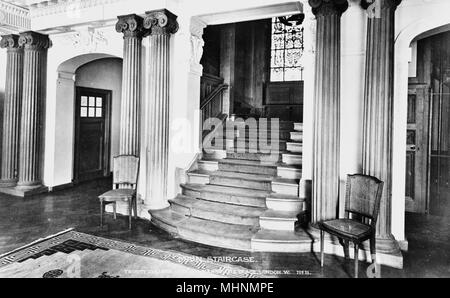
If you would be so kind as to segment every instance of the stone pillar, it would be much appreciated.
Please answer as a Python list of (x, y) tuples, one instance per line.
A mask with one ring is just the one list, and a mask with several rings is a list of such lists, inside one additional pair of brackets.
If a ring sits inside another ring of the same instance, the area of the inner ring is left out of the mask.
[(19, 45), (19, 35), (4, 35), (0, 43), (0, 48), (7, 48), (6, 80), (5, 93), (2, 144), (2, 164), (0, 182), (0, 187), (11, 187), (17, 185), (18, 171), (18, 165), (20, 126), (20, 120), (23, 85), (23, 47)]
[(312, 206), (312, 222), (315, 223), (322, 220), (335, 219), (338, 214), (339, 182), (339, 153), (340, 131), (340, 18), (342, 13), (348, 5), (346, 0), (308, 0), (316, 17), (316, 48), (314, 106), (313, 153), (313, 162), (312, 185), (313, 189)]
[(143, 18), (134, 14), (131, 15), (119, 16), (116, 26), (116, 31), (124, 34), (123, 70), (122, 81), (122, 92), (121, 107), (119, 153), (121, 155), (132, 155), (139, 156), (140, 146), (140, 121), (141, 99), (141, 78), (142, 72), (141, 68), (142, 62), (142, 41), (145, 31), (143, 24)]
[(361, 0), (348, 0), (349, 5), (348, 9), (344, 12), (341, 18), (341, 87), (340, 94), (341, 98), (340, 157), (340, 216), (344, 216), (345, 202), (345, 198), (347, 175), (354, 174), (362, 172), (362, 137), (363, 115), (364, 80), (367, 21), (366, 13), (361, 4)]
[(398, 249), (396, 242), (391, 233), (391, 211), (392, 189), (393, 111), (394, 55), (394, 37), (395, 9), (402, 0), (379, 0), (368, 7), (368, 20), (365, 88), (364, 101), (363, 146), (363, 172), (368, 175), (372, 175), (385, 182), (377, 228), (377, 250), (381, 252), (390, 252)]
[(146, 191), (145, 205), (152, 210), (156, 210), (163, 209), (169, 206), (167, 199), (168, 164), (169, 148), (169, 106), (170, 44), (170, 36), (178, 31), (178, 24), (175, 15), (166, 10), (159, 10), (147, 12), (144, 22), (144, 27), (149, 30), (150, 46), (149, 54), (150, 72), (148, 79), (149, 97), (149, 106), (147, 127), (149, 131), (146, 147), (147, 160)]
[(18, 188), (26, 190), (39, 188), (42, 184), (42, 169), (44, 121), (44, 114), (46, 91), (47, 63), (47, 51), (51, 46), (51, 42), (47, 35), (44, 35), (31, 31), (20, 33), (19, 44), (24, 47), (24, 64), (23, 97), (21, 118), (20, 141), (19, 170), (19, 175)]

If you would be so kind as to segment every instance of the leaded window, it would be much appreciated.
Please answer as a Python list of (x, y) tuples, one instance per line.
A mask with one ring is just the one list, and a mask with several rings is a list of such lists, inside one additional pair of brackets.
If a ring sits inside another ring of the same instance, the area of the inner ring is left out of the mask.
[(272, 19), (272, 31), (271, 54), (271, 81), (275, 82), (280, 81), (298, 81), (303, 80), (303, 73), (302, 58), (304, 49), (303, 38), (304, 29), (302, 23), (305, 15), (294, 15), (289, 17), (276, 17)]

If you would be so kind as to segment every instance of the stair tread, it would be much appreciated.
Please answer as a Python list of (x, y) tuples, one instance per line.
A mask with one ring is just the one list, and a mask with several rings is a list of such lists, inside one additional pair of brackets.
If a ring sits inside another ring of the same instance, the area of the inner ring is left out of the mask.
[(181, 205), (185, 207), (217, 212), (225, 214), (229, 214), (239, 216), (254, 217), (258, 217), (267, 210), (263, 208), (245, 206), (229, 204), (224, 202), (215, 202), (198, 199), (187, 196), (182, 195), (178, 195), (175, 199), (170, 200), (170, 202)]
[(184, 228), (184, 229), (198, 232), (203, 233), (215, 235), (219, 235), (226, 238), (234, 238), (239, 239), (250, 240), (255, 234), (259, 230), (256, 228), (243, 225), (231, 224), (213, 221), (190, 217), (184, 222), (182, 227), (180, 226), (179, 228)]
[(272, 181), (274, 177), (270, 175), (259, 174), (241, 173), (233, 172), (221, 171), (217, 171), (210, 174), (213, 176), (241, 179), (246, 180), (257, 181), (270, 182)]
[(299, 180), (297, 179), (291, 179), (285, 178), (277, 177), (273, 179), (273, 182), (278, 184), (293, 185), (299, 185)]
[(227, 164), (240, 165), (251, 166), (255, 166), (270, 167), (275, 168), (276, 166), (277, 165), (269, 162), (265, 162), (253, 160), (232, 159), (227, 158), (225, 159), (219, 160), (219, 163)]
[(266, 199), (274, 200), (278, 200), (283, 201), (281, 200), (292, 201), (305, 201), (305, 199), (303, 199), (297, 196), (287, 195), (285, 194), (273, 193)]
[(188, 175), (194, 175), (209, 176), (213, 173), (215, 172), (211, 171), (210, 171), (198, 169), (199, 170), (193, 170), (188, 172)]
[(300, 242), (311, 242), (312, 240), (310, 236), (306, 232), (302, 230), (296, 231), (285, 231), (271, 230), (261, 229), (254, 237), (251, 241), (268, 242), (291, 242), (295, 243)]
[(151, 216), (157, 219), (174, 226), (188, 219), (187, 217), (181, 214), (175, 212), (169, 208), (165, 208), (167, 209), (151, 211)]
[(297, 220), (297, 215), (300, 213), (297, 211), (282, 211), (272, 210), (268, 210), (261, 215), (261, 218), (266, 219), (271, 219), (290, 220)]
[(207, 184), (206, 185), (198, 184), (183, 184), (182, 186), (190, 189), (196, 191), (207, 191), (221, 193), (225, 193), (229, 195), (234, 195), (250, 197), (256, 197), (265, 198), (271, 194), (271, 192), (261, 190), (244, 188), (224, 186)]

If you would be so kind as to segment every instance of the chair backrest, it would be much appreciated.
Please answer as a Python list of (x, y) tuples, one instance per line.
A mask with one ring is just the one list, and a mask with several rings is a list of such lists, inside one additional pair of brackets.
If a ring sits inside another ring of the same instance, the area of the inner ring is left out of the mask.
[(137, 183), (139, 167), (139, 158), (135, 156), (129, 155), (123, 155), (114, 157), (113, 166), (113, 183), (115, 187), (122, 186), (126, 187), (131, 187), (135, 188)]
[(383, 182), (376, 178), (371, 176), (357, 174), (355, 175), (348, 175), (346, 190), (346, 199), (345, 208), (346, 212), (360, 215), (371, 220), (371, 225), (374, 227), (377, 221), (380, 207), (381, 198), (383, 190), (384, 182)]

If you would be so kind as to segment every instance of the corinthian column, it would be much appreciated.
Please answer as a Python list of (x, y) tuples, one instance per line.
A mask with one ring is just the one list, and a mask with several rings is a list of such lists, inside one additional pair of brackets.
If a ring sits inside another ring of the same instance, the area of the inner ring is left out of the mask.
[(393, 111), (394, 35), (395, 9), (402, 0), (378, 0), (368, 7), (367, 49), (366, 58), (366, 69), (364, 103), (363, 138), (363, 173), (374, 176), (385, 182), (377, 228), (377, 250), (386, 252), (397, 250), (397, 246), (391, 233), (392, 167), (392, 145)]
[(338, 211), (339, 185), (339, 153), (340, 131), (340, 23), (341, 15), (348, 5), (346, 0), (308, 0), (316, 17), (316, 51), (315, 74), (314, 107), (313, 152), (313, 171), (312, 175), (313, 185), (312, 212), (312, 223), (324, 220), (336, 219)]
[(5, 89), (4, 115), (3, 124), (2, 149), (2, 163), (0, 183), (0, 187), (11, 187), (17, 185), (19, 145), (20, 120), (22, 96), (23, 64), (23, 48), (19, 44), (19, 35), (5, 35), (0, 42), (0, 48), (7, 48), (6, 82)]
[(47, 52), (49, 47), (51, 47), (51, 42), (47, 35), (43, 35), (35, 32), (30, 31), (20, 34), (19, 44), (24, 47), (24, 69), (23, 92), (23, 97), (21, 121), (19, 167), (19, 176), (18, 187), (26, 190), (28, 189), (39, 188), (42, 184), (42, 162), (43, 116), (45, 104), (47, 68)]
[(149, 132), (146, 147), (147, 158), (146, 193), (146, 205), (149, 209), (154, 210), (163, 209), (169, 206), (167, 199), (168, 162), (169, 146), (169, 77), (170, 61), (169, 57), (170, 53), (170, 35), (178, 31), (178, 24), (176, 20), (176, 16), (166, 10), (159, 10), (147, 12), (144, 22), (144, 27), (149, 30), (150, 40), (149, 61), (150, 65), (148, 86), (149, 90), (148, 106), (149, 106), (147, 125)]
[(144, 34), (143, 19), (135, 14), (118, 17), (118, 22), (116, 25), (116, 31), (124, 34), (124, 50), (122, 84), (121, 117), (120, 124), (120, 136), (119, 155), (132, 155), (139, 156), (140, 122), (141, 83), (142, 46), (142, 39)]

